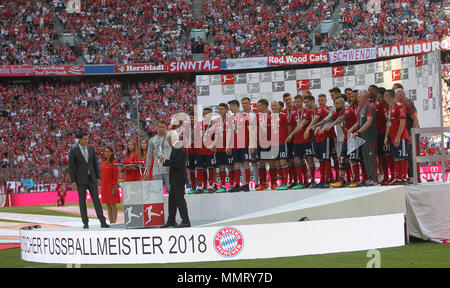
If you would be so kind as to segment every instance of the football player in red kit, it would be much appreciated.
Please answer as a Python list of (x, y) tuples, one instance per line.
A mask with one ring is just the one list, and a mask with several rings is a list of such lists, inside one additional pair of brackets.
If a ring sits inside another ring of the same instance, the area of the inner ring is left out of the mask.
[[(296, 127), (288, 136), (286, 140), (288, 142), (293, 138), (294, 148), (294, 158), (298, 185), (294, 186), (293, 189), (301, 189), (306, 187), (304, 186), (311, 186), (307, 179), (308, 172), (305, 160), (314, 157), (314, 151), (312, 145), (312, 132), (305, 140), (304, 136), (306, 128), (307, 128), (312, 120), (312, 111), (303, 106), (303, 97), (300, 95), (296, 95), (294, 99), (297, 110), (292, 118), (291, 123)], [(315, 174), (315, 167), (312, 165), (311, 170), (313, 185), (313, 181)]]
[[(235, 100), (232, 100), (228, 102), (230, 110), (234, 114), (229, 117), (232, 124), (232, 129), (228, 129), (230, 136), (227, 135), (227, 146), (226, 150), (227, 154), (232, 156), (234, 177), (233, 178), (233, 185), (230, 185), (228, 192), (237, 192), (241, 191), (248, 192), (249, 190), (250, 177), (251, 177), (249, 162), (251, 162), (250, 149), (255, 149), (257, 144), (253, 142), (257, 137), (250, 133), (250, 126), (255, 126), (253, 125), (250, 113), (241, 112), (239, 108), (239, 101)], [(244, 169), (246, 185), (240, 186), (241, 167)]]
[[(297, 178), (294, 159), (294, 144), (291, 139), (290, 141), (286, 143), (287, 149), (287, 155), (289, 170), (289, 174), (290, 182), (288, 188), (290, 189), (297, 185)], [(288, 136), (296, 127), (291, 125), (292, 117), (297, 109), (293, 102), (292, 97), (290, 93), (286, 92), (283, 96), (283, 103), (286, 105), (282, 112), (285, 114), (288, 121), (288, 126), (287, 128)]]
[(384, 142), (385, 146), (390, 145), (392, 157), (394, 157), (395, 163), (395, 178), (389, 183), (392, 185), (408, 185), (408, 145), (409, 137), (406, 125), (406, 109), (403, 104), (397, 101), (395, 97), (395, 92), (392, 90), (385, 90), (385, 102), (389, 105), (386, 124), (386, 130)]
[[(335, 105), (336, 111), (331, 117), (324, 120), (318, 123), (318, 126), (325, 125), (318, 132), (318, 134), (323, 134), (329, 131), (336, 125), (340, 125), (344, 133), (344, 142), (342, 146), (341, 153), (339, 161), (340, 169), (340, 173), (337, 182), (331, 184), (330, 186), (335, 187), (341, 187), (345, 186), (344, 180), (344, 176), (347, 170), (345, 158), (348, 158), (347, 151), (347, 130), (351, 128), (355, 124), (357, 120), (356, 114), (352, 108), (345, 105), (345, 100), (341, 97), (335, 98)], [(325, 124), (332, 122), (331, 124), (327, 125)]]
[(375, 115), (376, 119), (377, 137), (377, 154), (380, 165), (383, 172), (383, 179), (380, 184), (383, 185), (388, 185), (390, 180), (389, 179), (389, 169), (391, 166), (391, 174), (394, 169), (394, 160), (391, 155), (390, 150), (390, 146), (384, 145), (384, 141), (386, 130), (386, 118), (388, 105), (386, 103), (384, 99), (384, 93), (386, 89), (379, 87), (378, 90), (378, 96), (375, 102), (375, 107), (376, 111)]
[(211, 118), (212, 114), (212, 109), (208, 107), (203, 109), (203, 121), (197, 121), (194, 133), (200, 133), (195, 136), (197, 179), (198, 185), (197, 193), (201, 192), (206, 193), (213, 193), (216, 191), (215, 182), (215, 160), (214, 158), (212, 136), (214, 132)]
[(225, 103), (220, 103), (218, 107), (220, 117), (216, 118), (214, 126), (215, 126), (215, 158), (216, 164), (219, 169), (219, 173), (221, 184), (220, 188), (215, 192), (220, 193), (227, 192), (226, 187), (226, 168), (228, 168), (228, 176), (231, 183), (233, 178), (232, 171), (232, 160), (231, 156), (226, 153), (226, 140), (227, 130), (231, 124), (227, 120), (228, 109), (228, 105)]
[(312, 121), (305, 131), (305, 136), (309, 135), (310, 131), (315, 131), (316, 157), (319, 161), (320, 165), (320, 182), (317, 186), (317, 188), (329, 188), (329, 185), (331, 173), (331, 142), (334, 141), (333, 137), (334, 137), (333, 133), (329, 132), (322, 134), (317, 134), (318, 129), (314, 129), (315, 127), (314, 125), (322, 120), (327, 117), (328, 113), (323, 107), (319, 105), (315, 105), (315, 100), (314, 96), (310, 95), (306, 95), (304, 98), (304, 103), (307, 108), (313, 112), (313, 117)]
[(272, 158), (270, 152), (272, 147), (270, 142), (271, 124), (271, 113), (268, 108), (268, 101), (265, 99), (260, 99), (257, 103), (258, 113), (256, 114), (257, 130), (258, 137), (257, 138), (257, 149), (259, 185), (256, 187), (256, 191), (260, 191), (268, 188), (266, 162), (270, 163), (269, 164), (269, 171), (271, 178), (271, 189), (276, 189), (277, 187), (276, 179), (277, 175)]
[(287, 147), (286, 142), (288, 131), (287, 127), (288, 123), (287, 116), (281, 111), (282, 107), (280, 105), (278, 101), (271, 101), (271, 108), (272, 112), (271, 117), (271, 137), (272, 149), (274, 150), (273, 159), (274, 166), (278, 168), (278, 173), (281, 177), (281, 185), (275, 189), (278, 190), (288, 190), (288, 182), (289, 168), (287, 160)]
[[(196, 173), (196, 150), (194, 146), (194, 136), (195, 114), (194, 110), (189, 112), (190, 124), (189, 122), (190, 127), (190, 131), (185, 131), (180, 133), (179, 135), (185, 136), (190, 138), (183, 138), (183, 144), (186, 148), (187, 159), (186, 164), (187, 171), (188, 171), (191, 188), (188, 192), (188, 194), (192, 194), (196, 193), (197, 188)], [(183, 128), (188, 129), (188, 127), (181, 126)]]
[[(329, 131), (331, 135), (330, 137), (332, 138), (329, 143), (331, 147), (331, 157), (333, 161), (333, 169), (335, 172), (336, 179), (338, 178), (340, 170), (339, 169), (339, 161), (338, 156), (336, 152), (336, 147), (335, 143), (336, 139), (336, 134), (334, 129), (332, 129)], [(327, 98), (325, 94), (319, 94), (318, 97), (318, 103), (320, 107), (321, 107), (329, 114), (333, 108), (333, 106), (327, 105)], [(330, 171), (330, 183), (334, 181), (332, 173), (332, 171)], [(331, 95), (333, 95), (332, 92)]]

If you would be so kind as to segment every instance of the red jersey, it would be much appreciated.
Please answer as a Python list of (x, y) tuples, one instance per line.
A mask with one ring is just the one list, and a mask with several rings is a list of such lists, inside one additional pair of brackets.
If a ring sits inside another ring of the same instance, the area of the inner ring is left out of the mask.
[[(289, 126), (293, 129), (291, 130), (295, 129), (295, 127), (294, 125), (293, 127), (291, 122), (293, 115), (296, 113), (297, 109), (297, 108), (294, 104), (291, 109), (285, 108), (281, 111), (286, 115), (286, 118), (288, 122), (288, 126)], [(289, 141), (291, 142), (294, 140), (292, 139)]]
[[(393, 144), (393, 141), (394, 143), (396, 137), (399, 130), (400, 123), (400, 119), (405, 119), (406, 122), (406, 109), (403, 104), (399, 103), (401, 102), (397, 102), (392, 105), (389, 105), (388, 109), (387, 122), (387, 126), (390, 126), (389, 132), (389, 136)], [(400, 139), (405, 139), (409, 140), (409, 137), (405, 121), (405, 125), (401, 134)]]
[[(288, 121), (287, 116), (285, 113), (281, 112), (276, 114), (271, 114), (270, 120), (271, 124), (271, 135), (275, 136), (276, 137), (271, 139), (272, 145), (284, 145), (286, 142), (287, 135), (288, 131), (287, 127), (289, 122)], [(278, 143), (275, 142), (278, 140)]]
[(225, 152), (227, 147), (226, 147), (227, 127), (227, 118), (223, 119), (222, 117), (218, 117), (215, 121), (215, 130), (216, 148), (216, 152)]
[(379, 134), (385, 134), (386, 130), (386, 116), (385, 112), (386, 108), (387, 105), (383, 102), (378, 99), (377, 100), (375, 104), (376, 113), (375, 116), (377, 132)]
[[(331, 136), (330, 137), (332, 138), (336, 138), (336, 134), (335, 129), (331, 129), (329, 132)], [(321, 106), (321, 107), (325, 109), (326, 108), (329, 112), (330, 114), (333, 108), (333, 106), (329, 106), (329, 105), (325, 107)]]
[[(271, 137), (271, 127), (272, 121), (271, 112), (265, 113), (260, 112), (256, 114), (257, 132), (257, 146), (263, 148), (269, 148), (271, 144), (270, 145)], [(259, 141), (262, 140), (262, 143)]]
[(250, 119), (251, 115), (250, 113), (240, 112), (230, 117), (232, 121), (233, 129), (233, 148), (236, 149), (242, 149), (248, 147), (249, 147), (249, 131)]
[(304, 133), (309, 124), (312, 120), (313, 114), (311, 110), (304, 108), (301, 111), (297, 109), (297, 110), (291, 120), (291, 125), (297, 126), (297, 124), (298, 124), (305, 120), (309, 120), (309, 123), (306, 123), (299, 132), (296, 133), (293, 138), (293, 143), (298, 144), (302, 144), (310, 142), (313, 138), (313, 134), (310, 132), (309, 138), (305, 139), (304, 137)]
[[(320, 117), (318, 121), (316, 123), (320, 122), (321, 121), (328, 116), (328, 114), (326, 110), (321, 106), (316, 106), (314, 112), (314, 116), (316, 115)], [(316, 142), (320, 143), (330, 137), (334, 137), (334, 129), (330, 129), (332, 130), (326, 132), (322, 134), (317, 134), (315, 135), (316, 139)]]
[(346, 119), (340, 123), (340, 127), (341, 127), (344, 133), (344, 143), (347, 143), (347, 131), (357, 122), (357, 118), (356, 114), (352, 108), (350, 107), (346, 107), (340, 112), (335, 112), (331, 117), (332, 120), (336, 120), (340, 117), (344, 115), (346, 116)]
[(58, 196), (63, 199), (66, 197), (66, 190), (61, 188), (59, 188), (57, 192)]
[[(211, 123), (207, 124), (203, 122), (197, 122), (201, 124), (201, 128), (197, 124), (198, 129), (202, 129), (197, 132), (196, 131), (195, 139), (196, 139), (195, 143), (196, 151), (195, 149), (196, 154), (203, 155), (212, 155), (213, 153), (212, 149), (208, 148), (207, 147), (207, 146), (211, 146), (212, 142), (210, 141), (214, 140), (214, 136), (213, 133), (215, 132), (208, 128), (212, 127)], [(197, 133), (198, 135), (200, 139), (197, 139)], [(200, 146), (200, 142), (201, 140), (201, 144)], [(200, 147), (202, 148), (197, 148)]]
[[(195, 155), (196, 153), (195, 147), (194, 144), (194, 126), (191, 126), (191, 131), (189, 132), (185, 131), (185, 133), (181, 133), (182, 137), (185, 135), (190, 137), (191, 139), (189, 143), (188, 140), (189, 139), (182, 139), (183, 146), (184, 145), (186, 146), (185, 150), (188, 155)], [(189, 134), (190, 132), (190, 136)]]

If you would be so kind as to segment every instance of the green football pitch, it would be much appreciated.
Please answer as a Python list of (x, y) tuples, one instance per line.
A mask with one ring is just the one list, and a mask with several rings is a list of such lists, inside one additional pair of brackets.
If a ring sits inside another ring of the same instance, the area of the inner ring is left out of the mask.
[[(182, 263), (172, 264), (106, 265), (81, 265), (81, 267), (101, 267), (152, 268), (156, 267), (161, 268), (364, 268), (370, 265), (374, 255), (366, 251), (351, 252), (279, 258), (249, 260), (243, 260), (212, 262)], [(379, 263), (381, 268), (450, 268), (450, 245), (432, 243), (415, 239), (405, 246), (390, 248), (378, 249), (379, 254)], [(64, 268), (68, 265), (38, 263), (23, 261), (20, 256), (20, 248), (0, 250), (0, 268)], [(43, 209), (43, 206), (1, 208), (0, 212), (5, 212), (48, 215), (57, 215), (68, 216), (68, 214)], [(3, 223), (8, 221), (0, 219)], [(119, 210), (124, 207), (119, 206)]]

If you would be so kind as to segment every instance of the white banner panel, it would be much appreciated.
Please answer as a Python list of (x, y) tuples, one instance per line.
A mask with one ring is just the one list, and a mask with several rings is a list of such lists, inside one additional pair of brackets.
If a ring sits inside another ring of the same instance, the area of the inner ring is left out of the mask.
[(267, 67), (267, 57), (255, 57), (251, 58), (227, 59), (222, 61), (225, 61), (225, 67), (226, 68), (222, 67), (223, 70), (246, 69), (263, 68)]
[(404, 214), (391, 214), (387, 215), (300, 222), (252, 225), (240, 225), (233, 227), (196, 227), (185, 229), (149, 229), (121, 230), (117, 229), (87, 230), (82, 231), (41, 229), (35, 230), (21, 230), (20, 234), (22, 259), (27, 261), (51, 263), (95, 264), (132, 263), (158, 263), (193, 262), (268, 258), (364, 250), (405, 245)]
[(240, 100), (244, 97), (249, 97), (254, 104), (261, 98), (270, 101), (275, 100), (282, 101), (282, 95), (287, 91), (293, 96), (309, 89), (316, 98), (320, 93), (328, 96), (328, 105), (332, 105), (329, 90), (334, 87), (339, 87), (343, 94), (346, 87), (359, 90), (366, 89), (373, 84), (391, 90), (393, 83), (400, 83), (404, 86), (407, 96), (414, 101), (418, 114), (420, 127), (432, 127), (441, 126), (442, 114), (439, 100), (441, 96), (440, 83), (439, 58), (436, 51), (426, 54), (363, 64), (294, 70), (276, 71), (214, 75), (196, 75), (197, 97), (197, 104), (214, 107), (223, 102), (227, 102), (234, 99)]

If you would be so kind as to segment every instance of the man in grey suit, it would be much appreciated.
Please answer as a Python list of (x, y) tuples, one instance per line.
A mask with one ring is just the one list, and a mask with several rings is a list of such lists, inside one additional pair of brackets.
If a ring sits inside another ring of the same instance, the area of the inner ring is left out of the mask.
[(162, 155), (166, 159), (170, 156), (172, 148), (168, 141), (166, 134), (167, 124), (164, 120), (160, 120), (157, 127), (158, 129), (158, 134), (154, 136), (149, 140), (147, 152), (147, 157), (146, 161), (147, 169), (145, 176), (145, 179), (148, 179), (148, 174), (150, 170), (151, 160), (153, 155), (154, 159), (152, 180), (162, 180), (163, 184), (168, 194), (170, 189), (169, 176), (169, 169), (157, 161), (158, 157)]
[(106, 219), (103, 214), (103, 210), (99, 198), (97, 185), (100, 185), (101, 181), (101, 174), (98, 165), (96, 152), (94, 147), (87, 145), (89, 141), (89, 135), (85, 132), (78, 132), (77, 137), (80, 142), (69, 151), (69, 172), (73, 190), (78, 190), (80, 213), (82, 220), (84, 229), (89, 229), (86, 202), (86, 190), (89, 190), (95, 209), (98, 218), (102, 228), (107, 228), (110, 226), (106, 223)]

